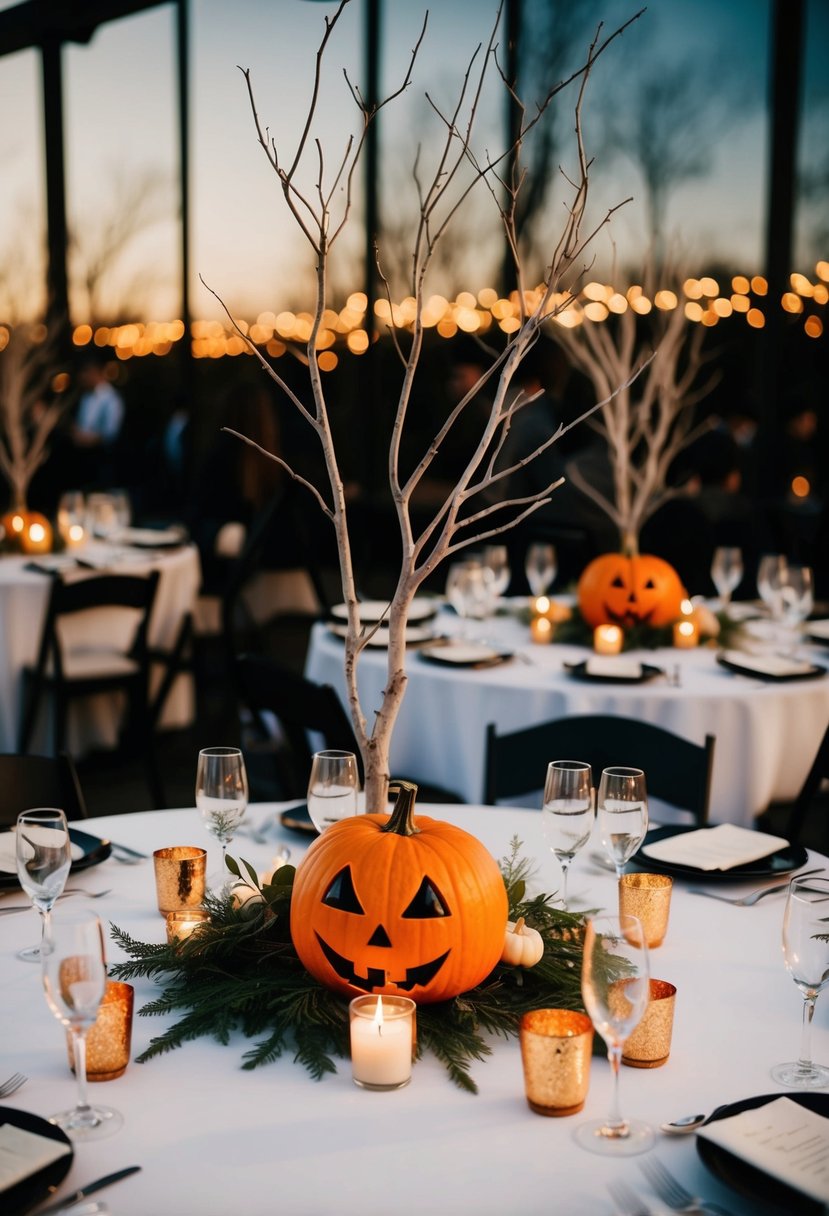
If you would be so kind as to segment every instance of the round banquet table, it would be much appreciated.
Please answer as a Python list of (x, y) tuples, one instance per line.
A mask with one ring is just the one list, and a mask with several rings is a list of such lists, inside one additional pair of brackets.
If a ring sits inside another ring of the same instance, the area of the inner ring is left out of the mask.
[[(36, 660), (49, 594), (50, 574), (29, 567), (38, 564), (38, 558), (7, 554), (0, 561), (0, 751), (16, 752), (23, 687), (22, 669)], [(148, 632), (149, 646), (163, 650), (172, 649), (184, 615), (193, 611), (201, 580), (201, 570), (197, 547), (188, 545), (167, 549), (147, 550), (95, 540), (76, 553), (79, 558), (94, 562), (98, 571), (138, 575), (157, 568), (160, 576)], [(103, 694), (71, 705), (68, 722), (67, 750), (76, 757), (95, 747), (109, 748), (116, 744), (120, 717), (113, 709), (113, 696)], [(68, 644), (95, 639), (104, 630), (110, 638), (113, 630), (125, 630), (128, 638), (131, 624), (128, 614), (113, 610), (101, 610), (84, 614), (65, 626)], [(165, 702), (160, 727), (186, 726), (193, 720), (194, 699), (192, 681), (186, 676), (177, 677)], [(44, 703), (29, 750), (33, 752), (50, 752), (52, 747), (51, 718)], [(153, 672), (153, 689), (160, 682), (163, 673), (160, 667)], [(68, 563), (61, 571), (74, 577), (76, 573)], [(47, 571), (50, 556), (39, 559)], [(77, 569), (77, 576), (92, 572)], [(60, 561), (72, 562), (70, 554)]]
[[(611, 1094), (611, 1074), (604, 1055), (594, 1056), (587, 1102), (581, 1114), (556, 1120), (537, 1116), (526, 1105), (518, 1041), (494, 1039), (492, 1056), (471, 1069), (480, 1091), (476, 1097), (456, 1089), (434, 1057), (416, 1062), (410, 1086), (391, 1093), (369, 1093), (352, 1084), (349, 1061), (338, 1061), (337, 1073), (315, 1083), (290, 1055), (248, 1073), (240, 1065), (249, 1041), (235, 1033), (227, 1046), (202, 1038), (144, 1064), (132, 1062), (121, 1079), (91, 1087), (91, 1098), (112, 1105), (124, 1115), (124, 1128), (109, 1139), (76, 1145), (75, 1160), (57, 1196), (109, 1172), (137, 1163), (142, 1171), (101, 1195), (119, 1216), (176, 1213), (180, 1216), (226, 1216), (232, 1211), (258, 1216), (277, 1210), (296, 1216), (414, 1216), (431, 1211), (446, 1216), (565, 1213), (569, 1216), (611, 1216), (608, 1182), (624, 1179), (660, 1210), (637, 1164), (644, 1158), (610, 1159), (585, 1152), (571, 1138), (578, 1121), (606, 1114)], [(779, 944), (785, 895), (774, 895), (747, 909), (688, 894), (685, 882), (676, 880), (665, 944), (652, 952), (652, 975), (673, 982), (678, 990), (671, 1056), (661, 1069), (621, 1069), (621, 1097), (624, 1113), (659, 1122), (756, 1095), (785, 1092), (769, 1078), (772, 1065), (798, 1052), (801, 998), (784, 968)], [(3, 917), (0, 987), (3, 993), (0, 1077), (21, 1070), (30, 1080), (5, 1104), (44, 1117), (74, 1101), (75, 1085), (67, 1064), (64, 1033), (46, 1006), (37, 968), (14, 957), (39, 932), (36, 914), (27, 911)], [(165, 928), (156, 908), (152, 860), (128, 867), (112, 859), (72, 876), (70, 886), (111, 892), (88, 906), (139, 941), (163, 941)], [(559, 884), (558, 867), (543, 845), (540, 814), (530, 810), (452, 806), (426, 808), (478, 835), (496, 858), (504, 857), (515, 834), (538, 866), (532, 887), (549, 892)], [(140, 813), (84, 821), (82, 830), (146, 851), (168, 845), (203, 844), (206, 837), (194, 808)], [(694, 1138), (658, 1135), (654, 1152), (693, 1193), (721, 1203), (735, 1216), (755, 1216), (759, 1206), (714, 1177), (697, 1155)], [(239, 836), (229, 851), (263, 869), (280, 845), (287, 844), (298, 861), (309, 838), (281, 827), (275, 804), (250, 806), (247, 823), (270, 828), (268, 844)], [(570, 881), (572, 907), (614, 909), (616, 877), (592, 862), (590, 844), (573, 864)], [(814, 1057), (829, 1063), (829, 1000), (823, 998), (813, 1024)], [(168, 1023), (167, 1017), (135, 1017), (133, 1057)], [(150, 980), (137, 980), (136, 1011), (159, 992)], [(727, 892), (745, 890), (749, 884), (728, 882), (715, 888)], [(26, 901), (6, 892), (0, 906)], [(110, 942), (110, 962), (122, 956)], [(811, 854), (812, 865), (828, 861)]]
[[(407, 687), (392, 741), (391, 770), (454, 793), (471, 803), (483, 798), (485, 734), (491, 722), (501, 734), (544, 721), (579, 714), (610, 714), (651, 722), (701, 745), (709, 733), (716, 737), (710, 808), (711, 821), (749, 825), (773, 801), (793, 801), (811, 766), (829, 719), (829, 677), (773, 682), (736, 674), (717, 664), (715, 651), (706, 647), (689, 650), (664, 649), (630, 652), (630, 658), (680, 674), (681, 686), (673, 687), (665, 677), (637, 684), (577, 680), (564, 665), (583, 662), (590, 653), (584, 646), (532, 644), (528, 626), (509, 616), (498, 616), (485, 624), (471, 623), (469, 637), (484, 637), (495, 649), (513, 653), (511, 661), (483, 668), (452, 667), (427, 661), (415, 645), (407, 649)], [(304, 674), (315, 681), (332, 685), (346, 704), (342, 640), (318, 622), (311, 636)], [(363, 711), (370, 721), (388, 678), (386, 649), (367, 647), (358, 660), (358, 681)], [(458, 633), (459, 622), (452, 614), (441, 612), (435, 628), (439, 634)], [(803, 648), (816, 663), (829, 666), (826, 646)]]

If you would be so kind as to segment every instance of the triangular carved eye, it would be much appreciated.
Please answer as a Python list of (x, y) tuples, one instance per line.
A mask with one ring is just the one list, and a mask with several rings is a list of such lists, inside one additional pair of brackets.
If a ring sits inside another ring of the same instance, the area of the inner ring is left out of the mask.
[(407, 908), (402, 915), (404, 919), (424, 919), (445, 917), (450, 915), (447, 904), (437, 889), (428, 877), (424, 877), (417, 892)]
[(645, 584), (645, 589), (651, 590), (655, 589), (655, 583), (653, 579), (649, 578)]
[(341, 911), (363, 915), (364, 910), (357, 897), (353, 884), (350, 866), (346, 866), (333, 879), (322, 901), (324, 905)]
[(611, 586), (615, 588), (624, 588), (625, 584), (623, 579), (621, 575), (617, 575), (611, 582)]

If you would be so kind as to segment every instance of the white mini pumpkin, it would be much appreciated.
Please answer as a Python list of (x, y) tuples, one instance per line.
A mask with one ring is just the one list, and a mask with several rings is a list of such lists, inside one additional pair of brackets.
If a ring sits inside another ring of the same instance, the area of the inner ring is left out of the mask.
[(514, 966), (520, 966), (530, 968), (539, 962), (544, 952), (544, 943), (541, 934), (536, 930), (526, 925), (523, 917), (516, 922), (507, 922), (504, 946), (501, 957), (501, 962)]

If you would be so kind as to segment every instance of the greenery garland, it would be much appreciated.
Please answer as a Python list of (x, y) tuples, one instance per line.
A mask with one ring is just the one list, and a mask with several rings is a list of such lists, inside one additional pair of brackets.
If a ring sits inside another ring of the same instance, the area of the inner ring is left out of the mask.
[[(673, 647), (673, 622), (664, 626), (656, 626), (643, 622), (622, 627), (623, 636), (622, 651), (668, 648)], [(584, 619), (578, 607), (574, 605), (570, 615), (565, 619), (552, 622), (551, 642), (555, 644), (570, 644), (593, 648), (594, 630)], [(744, 631), (742, 622), (734, 620), (725, 609), (712, 614), (718, 625), (716, 633), (700, 630), (700, 645), (712, 645), (726, 649), (739, 646)], [(518, 618), (529, 625), (534, 614), (529, 606), (518, 611)]]
[[(276, 870), (268, 883), (261, 884), (252, 865), (227, 858), (228, 868), (246, 884), (252, 899), (238, 908), (231, 896), (205, 899), (210, 920), (181, 942), (161, 945), (140, 943), (113, 925), (113, 936), (132, 961), (113, 965), (111, 974), (122, 981), (144, 976), (162, 981), (162, 994), (138, 1010), (141, 1016), (186, 1011), (178, 1021), (154, 1039), (136, 1059), (141, 1063), (207, 1034), (226, 1046), (235, 1029), (260, 1040), (244, 1053), (242, 1068), (251, 1069), (274, 1060), (290, 1049), (315, 1080), (337, 1070), (332, 1056), (349, 1058), (349, 1002), (322, 986), (302, 967), (290, 937), (290, 904), (295, 868), (287, 865)], [(485, 1035), (516, 1036), (522, 1013), (544, 1007), (583, 1010), (580, 983), (585, 914), (570, 913), (554, 906), (552, 895), (525, 896), (531, 864), (520, 857), (521, 842), (513, 838), (510, 854), (500, 862), (508, 897), (510, 921), (523, 916), (527, 925), (540, 931), (545, 947), (542, 959), (531, 970), (499, 964), (481, 984), (450, 1001), (417, 1007), (417, 1056), (429, 1049), (443, 1064), (453, 1082), (466, 1091), (478, 1093), (469, 1067), (493, 1053)]]

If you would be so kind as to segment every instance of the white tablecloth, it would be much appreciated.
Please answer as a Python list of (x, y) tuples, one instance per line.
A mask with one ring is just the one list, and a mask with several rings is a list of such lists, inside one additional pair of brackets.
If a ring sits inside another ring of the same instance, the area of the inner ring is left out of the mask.
[[(35, 663), (47, 605), (50, 581), (48, 575), (25, 568), (37, 558), (5, 556), (0, 561), (0, 751), (16, 751), (21, 711), (23, 666)], [(146, 551), (92, 542), (81, 555), (100, 561), (110, 554), (113, 573), (140, 574), (158, 568), (160, 576), (149, 629), (149, 644), (164, 649), (172, 648), (184, 615), (193, 610), (202, 577), (197, 548), (189, 545), (167, 551)], [(71, 706), (66, 747), (75, 757), (94, 747), (112, 747), (116, 743), (120, 719), (118, 712), (113, 712), (113, 697), (104, 695)], [(187, 725), (192, 721), (194, 705), (192, 680), (182, 675), (172, 687), (160, 725), (166, 727)], [(83, 614), (68, 626), (66, 636), (76, 638), (94, 636), (101, 628), (122, 627), (117, 615)], [(32, 753), (52, 751), (51, 719), (45, 705), (29, 748)], [(161, 680), (161, 668), (153, 674), (153, 687)]]
[[(606, 1185), (613, 1179), (627, 1180), (660, 1210), (634, 1159), (609, 1161), (576, 1146), (571, 1134), (578, 1121), (607, 1113), (612, 1081), (606, 1059), (594, 1057), (587, 1103), (582, 1114), (557, 1120), (536, 1116), (525, 1104), (518, 1042), (494, 1040), (492, 1057), (472, 1069), (481, 1093), (473, 1097), (455, 1088), (431, 1056), (417, 1063), (409, 1087), (393, 1093), (370, 1093), (353, 1086), (348, 1061), (339, 1062), (337, 1074), (315, 1083), (290, 1057), (247, 1073), (239, 1066), (248, 1041), (235, 1034), (227, 1047), (203, 1038), (145, 1064), (132, 1063), (121, 1079), (90, 1087), (93, 1099), (114, 1105), (124, 1116), (124, 1128), (110, 1139), (79, 1145), (61, 1195), (111, 1170), (138, 1163), (143, 1171), (102, 1194), (117, 1216), (227, 1216), (232, 1212), (261, 1216), (277, 1211), (296, 1216), (423, 1216), (427, 1211), (446, 1216), (550, 1216), (609, 1216), (614, 1210)], [(688, 894), (684, 883), (675, 882), (667, 941), (652, 953), (652, 974), (678, 986), (672, 1053), (665, 1066), (652, 1070), (621, 1069), (622, 1110), (655, 1123), (755, 1095), (782, 1092), (768, 1076), (773, 1064), (796, 1055), (799, 1044), (801, 997), (783, 966), (780, 943), (784, 896), (774, 895), (752, 908), (734, 907)], [(0, 960), (0, 1077), (21, 1070), (30, 1080), (7, 1104), (45, 1117), (74, 1101), (75, 1085), (67, 1065), (63, 1031), (45, 1005), (38, 969), (14, 956), (40, 932), (34, 911), (4, 917)], [(141, 941), (163, 941), (163, 923), (156, 909), (152, 861), (129, 868), (112, 860), (71, 878), (70, 885), (112, 893), (88, 906)], [(560, 880), (556, 864), (544, 845), (537, 812), (453, 806), (426, 810), (476, 833), (499, 859), (516, 833), (539, 865), (535, 886), (551, 891)], [(84, 829), (145, 850), (168, 845), (204, 843), (205, 835), (195, 809), (144, 813), (86, 821)], [(719, 1202), (736, 1216), (754, 1216), (758, 1209), (715, 1179), (698, 1158), (693, 1137), (660, 1137), (654, 1151), (694, 1193)], [(570, 871), (572, 905), (612, 910), (616, 902), (615, 877), (591, 863), (589, 845)], [(267, 846), (239, 837), (230, 850), (262, 869), (280, 843), (288, 843), (298, 860), (306, 840), (276, 825)], [(814, 1058), (829, 1063), (829, 999), (818, 1002), (813, 1032)], [(132, 1054), (138, 1054), (167, 1023), (167, 1018), (135, 1017)], [(249, 807), (250, 823), (276, 822), (274, 807)], [(152, 982), (136, 982), (136, 1009), (158, 993)], [(22, 902), (20, 893), (0, 902)], [(730, 883), (719, 890), (747, 889)]]
[[(474, 803), (483, 797), (485, 731), (490, 722), (502, 733), (557, 718), (579, 714), (601, 713), (641, 719), (663, 727), (700, 745), (708, 733), (716, 736), (710, 819), (747, 825), (773, 801), (795, 798), (816, 754), (829, 719), (829, 678), (773, 683), (734, 674), (718, 665), (713, 649), (633, 651), (631, 657), (681, 674), (681, 687), (671, 687), (665, 678), (642, 684), (587, 683), (566, 673), (563, 664), (583, 661), (589, 653), (584, 647), (532, 644), (527, 626), (505, 616), (482, 626), (475, 624), (471, 632), (518, 656), (508, 663), (483, 669), (452, 668), (423, 661), (415, 646), (408, 651), (406, 693), (393, 736), (391, 770), (451, 791)], [(333, 685), (345, 701), (343, 643), (321, 623), (312, 632), (305, 673), (315, 681)], [(359, 685), (364, 714), (370, 721), (387, 681), (387, 651), (367, 648), (359, 659)], [(438, 629), (457, 632), (457, 619), (442, 615)], [(808, 652), (828, 666), (826, 648)]]

